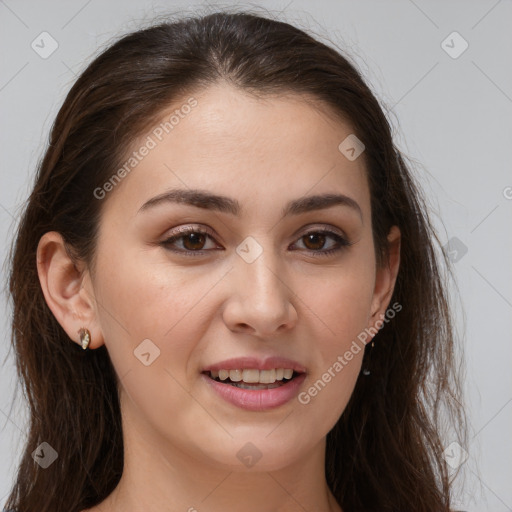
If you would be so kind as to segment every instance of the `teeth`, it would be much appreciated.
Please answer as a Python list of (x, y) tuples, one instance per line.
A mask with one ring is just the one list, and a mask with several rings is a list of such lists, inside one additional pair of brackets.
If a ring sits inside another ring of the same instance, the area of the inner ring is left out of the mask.
[(248, 383), (258, 383), (259, 379), (260, 371), (256, 369), (244, 369), (243, 372), (243, 379), (242, 377), (243, 382)]
[(230, 370), (229, 372), (229, 376), (230, 380), (234, 382), (238, 382), (242, 381), (242, 370)]
[(253, 384), (271, 384), (284, 379), (290, 380), (293, 375), (293, 369), (288, 369), (281, 368), (277, 369), (264, 370), (250, 369), (243, 369), (210, 371), (210, 375), (212, 379), (220, 378), (218, 379), (225, 382), (228, 378), (233, 382), (241, 382)]
[(287, 379), (291, 379), (293, 374), (293, 370), (291, 369), (284, 369), (284, 378)]
[(270, 370), (260, 371), (259, 380), (260, 383), (271, 384), (275, 382), (276, 380), (276, 372), (275, 368)]

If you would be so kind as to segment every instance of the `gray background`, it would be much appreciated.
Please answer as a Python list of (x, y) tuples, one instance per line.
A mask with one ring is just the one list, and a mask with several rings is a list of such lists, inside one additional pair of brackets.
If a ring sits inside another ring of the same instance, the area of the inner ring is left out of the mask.
[[(512, 140), (512, 4), (511, 0), (451, 1), (402, 0), (390, 1), (274, 1), (237, 5), (270, 11), (309, 30), (347, 50), (387, 109), (401, 149), (418, 163), (416, 174), (428, 196), (443, 243), (457, 249), (455, 266), (461, 299), (455, 315), (465, 351), (467, 407), (470, 421), (469, 458), (463, 465), (466, 487), (456, 493), (457, 504), (466, 511), (512, 511), (512, 451), (510, 437), (512, 422), (512, 343), (512, 246), (511, 239), (512, 181), (510, 148)], [(228, 3), (75, 0), (71, 1), (0, 1), (0, 33), (1, 55), (0, 90), (1, 119), (0, 224), (3, 262), (16, 226), (19, 209), (27, 197), (35, 167), (43, 150), (56, 112), (75, 78), (101, 46), (120, 33), (131, 30), (155, 16), (169, 11), (195, 12), (233, 5)], [(14, 360), (9, 352), (9, 304), (4, 290), (0, 312), (3, 329), (0, 344), (1, 373), (0, 378), (0, 505), (4, 502), (12, 481), (23, 440), (26, 412), (21, 399), (12, 407), (15, 384)], [(45, 30), (59, 43), (55, 52), (44, 60), (30, 45)], [(452, 36), (442, 43), (455, 30), (470, 44), (465, 52), (453, 58), (463, 47), (463, 41)], [(8, 272), (4, 264), (1, 277), (5, 287)]]

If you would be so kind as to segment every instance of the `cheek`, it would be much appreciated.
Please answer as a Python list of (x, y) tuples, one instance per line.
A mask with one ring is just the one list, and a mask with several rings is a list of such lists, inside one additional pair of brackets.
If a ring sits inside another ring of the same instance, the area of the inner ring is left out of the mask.
[(333, 339), (338, 339), (341, 344), (348, 337), (357, 335), (359, 331), (365, 328), (368, 320), (371, 303), (371, 294), (369, 285), (365, 285), (359, 280), (333, 280), (332, 284), (322, 292), (309, 296), (313, 306), (312, 307), (314, 311), (318, 311), (319, 320), (321, 320), (325, 326), (327, 332), (331, 333)]
[(119, 375), (124, 375), (129, 371), (144, 365), (140, 360), (140, 353), (150, 353), (151, 368), (155, 365), (168, 369), (182, 380), (188, 364), (192, 362), (191, 356), (212, 320), (206, 308), (205, 291), (214, 287), (219, 278), (212, 273), (196, 274), (172, 267), (169, 263), (153, 262), (143, 253), (128, 256), (106, 251), (109, 257), (98, 262), (98, 276), (95, 290), (98, 300), (98, 314), (108, 351)]
[[(132, 422), (142, 418), (156, 426), (159, 431), (169, 433), (169, 421), (172, 417), (175, 425), (181, 425), (181, 431), (188, 425), (203, 425), (212, 419), (205, 410), (190, 399), (189, 380), (199, 353), (198, 347), (211, 320), (206, 309), (205, 291), (213, 287), (218, 280), (218, 276), (208, 275), (195, 279), (177, 270), (158, 264), (148, 264), (134, 258), (118, 259), (115, 265), (109, 263), (116, 260), (111, 253), (108, 261), (104, 260), (102, 268), (98, 267), (98, 279), (103, 276), (99, 289), (101, 305), (98, 311), (107, 349), (120, 382), (126, 405), (125, 412)], [(175, 415), (180, 410), (179, 422)], [(170, 429), (176, 433), (180, 428)]]
[(325, 341), (321, 345), (325, 351), (329, 353), (342, 349), (362, 331), (366, 328), (370, 317), (375, 278), (373, 268), (374, 263), (371, 257), (355, 253), (335, 267), (328, 268), (321, 271), (323, 275), (312, 273), (306, 278), (301, 278), (298, 293), (308, 308), (315, 316), (320, 327), (319, 336)]
[(351, 396), (360, 374), (365, 345), (365, 330), (368, 326), (374, 285), (373, 260), (367, 252), (345, 259), (344, 264), (329, 270), (328, 278), (323, 279), (313, 275), (301, 292), (309, 309), (315, 313), (315, 351), (316, 355), (314, 370), (305, 382), (303, 393), (298, 397), (301, 407), (300, 412), (303, 416), (301, 422), (307, 428), (317, 428), (326, 433), (333, 427), (343, 412)]
[(351, 397), (360, 374), (362, 360), (364, 352), (364, 344), (356, 338), (360, 330), (355, 316), (341, 324), (337, 336), (325, 336), (318, 340), (318, 363), (305, 381), (303, 388), (297, 398), (297, 413), (294, 417), (296, 422), (301, 425), (301, 435), (305, 445), (308, 439), (315, 439), (319, 436), (326, 436), (342, 415)]

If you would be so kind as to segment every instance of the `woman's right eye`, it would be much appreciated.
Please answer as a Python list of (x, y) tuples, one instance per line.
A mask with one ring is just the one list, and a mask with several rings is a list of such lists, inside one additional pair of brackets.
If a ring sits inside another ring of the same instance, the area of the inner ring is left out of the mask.
[[(203, 254), (202, 250), (209, 250), (219, 248), (217, 247), (210, 247), (212, 248), (205, 247), (207, 240), (213, 238), (209, 231), (201, 228), (191, 228), (191, 229), (179, 231), (181, 232), (168, 238), (161, 243), (165, 248), (182, 254), (188, 255)], [(176, 250), (176, 242), (180, 242), (181, 247)]]

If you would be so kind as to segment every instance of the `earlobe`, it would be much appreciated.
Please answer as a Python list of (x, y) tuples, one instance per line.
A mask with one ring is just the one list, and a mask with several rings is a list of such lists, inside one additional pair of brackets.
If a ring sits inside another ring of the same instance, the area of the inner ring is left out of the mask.
[(388, 259), (386, 264), (377, 269), (374, 292), (372, 303), (372, 310), (371, 322), (378, 320), (384, 315), (391, 299), (393, 293), (400, 264), (400, 250), (401, 234), (398, 226), (392, 226), (387, 236), (388, 246)]
[(80, 293), (83, 286), (84, 274), (78, 270), (67, 252), (63, 238), (59, 233), (54, 231), (45, 233), (40, 239), (37, 250), (37, 267), (40, 284), (47, 304), (55, 317), (70, 339), (81, 346), (79, 330), (83, 328), (87, 329), (91, 334), (90, 348), (96, 348), (102, 344), (102, 335), (98, 325), (93, 300), (89, 293)]

